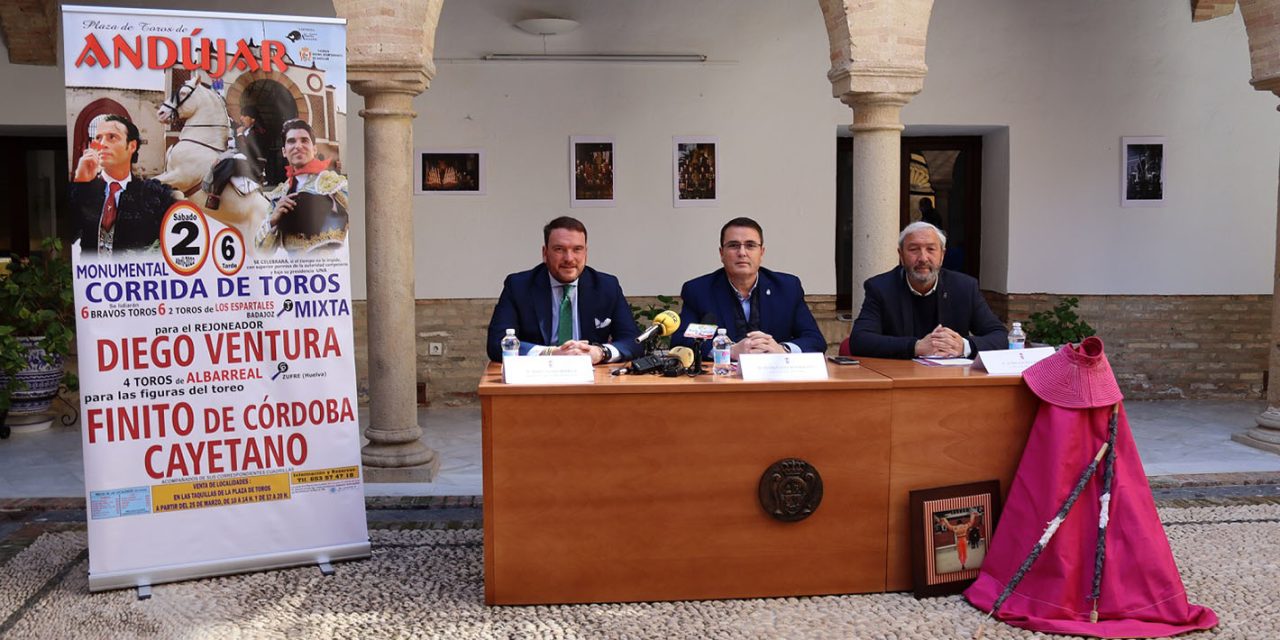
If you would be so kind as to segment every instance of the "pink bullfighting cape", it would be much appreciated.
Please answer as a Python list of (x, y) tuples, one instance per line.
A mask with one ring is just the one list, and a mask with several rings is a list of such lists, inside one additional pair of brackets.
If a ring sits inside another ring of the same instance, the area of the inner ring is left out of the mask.
[[(994, 615), (1005, 623), (1034, 631), (1102, 637), (1161, 637), (1214, 627), (1218, 619), (1211, 609), (1189, 604), (1120, 401), (1122, 397), (1098, 338), (1088, 338), (1078, 346), (1068, 345), (1024, 372), (1025, 382), (1042, 401), (997, 528), (977, 580), (963, 595), (975, 606), (988, 613), (1038, 543), (1044, 542), (1042, 551)], [(1054, 533), (1045, 534), (1109, 436), (1111, 414), (1117, 410), (1110, 492), (1104, 496), (1104, 456)], [(1091, 621), (1095, 568), (1100, 524), (1105, 525), (1103, 559), (1096, 622)], [(1105, 507), (1109, 515), (1103, 522), (1099, 516)]]

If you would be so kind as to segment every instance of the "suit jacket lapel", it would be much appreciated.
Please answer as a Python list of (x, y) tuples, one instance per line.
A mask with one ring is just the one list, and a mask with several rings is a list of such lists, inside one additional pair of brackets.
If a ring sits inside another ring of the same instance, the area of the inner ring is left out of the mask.
[(530, 291), (539, 329), (543, 339), (543, 344), (550, 345), (555, 344), (551, 331), (551, 292), (548, 269), (544, 265), (539, 265), (533, 272), (531, 276)]
[[(712, 299), (714, 303), (713, 310), (716, 315), (716, 324), (720, 327), (726, 328), (726, 333), (735, 341), (742, 339), (733, 337), (736, 332), (736, 315), (735, 306), (740, 306), (731, 284), (728, 280), (726, 272), (722, 269), (712, 283)], [(693, 322), (702, 322), (701, 318)]]
[(914, 330), (914, 316), (911, 302), (911, 298), (914, 294), (910, 289), (910, 284), (907, 282), (905, 269), (900, 266), (897, 269), (897, 274), (900, 281), (900, 286), (904, 287), (903, 293), (899, 297), (899, 311), (904, 325), (901, 327), (902, 335), (912, 335)]
[(952, 326), (950, 322), (950, 307), (944, 274), (940, 269), (938, 277), (938, 285), (934, 295), (938, 296), (937, 300), (938, 308), (938, 322), (943, 326), (956, 330), (956, 327)]
[(584, 268), (577, 282), (577, 312), (580, 339), (597, 342), (605, 342), (597, 339), (596, 332), (595, 319), (592, 310), (588, 308), (590, 304), (594, 304), (596, 296), (595, 285), (591, 272)]
[(756, 289), (757, 294), (755, 303), (759, 306), (757, 311), (759, 322), (759, 330), (777, 337), (776, 327), (773, 322), (774, 318), (771, 312), (772, 308), (773, 289), (777, 287), (773, 278), (763, 267), (758, 270), (758, 278)]

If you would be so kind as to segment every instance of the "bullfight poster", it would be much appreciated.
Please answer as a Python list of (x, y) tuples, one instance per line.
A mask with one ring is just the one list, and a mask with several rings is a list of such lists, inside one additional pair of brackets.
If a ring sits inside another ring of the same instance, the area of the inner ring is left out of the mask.
[(91, 591), (270, 568), (369, 556), (360, 461), (348, 247), (348, 184), (343, 165), (346, 139), (345, 21), (333, 19), (63, 6), (63, 28), (72, 220), (79, 236), (72, 246), (79, 360)]

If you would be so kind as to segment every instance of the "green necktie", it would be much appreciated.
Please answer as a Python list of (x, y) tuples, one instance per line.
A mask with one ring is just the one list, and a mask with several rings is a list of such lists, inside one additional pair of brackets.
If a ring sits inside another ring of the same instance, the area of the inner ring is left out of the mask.
[(570, 295), (574, 285), (570, 284), (566, 284), (562, 286), (563, 294), (559, 312), (559, 319), (557, 341), (557, 346), (565, 343), (573, 339), (573, 320), (572, 303)]

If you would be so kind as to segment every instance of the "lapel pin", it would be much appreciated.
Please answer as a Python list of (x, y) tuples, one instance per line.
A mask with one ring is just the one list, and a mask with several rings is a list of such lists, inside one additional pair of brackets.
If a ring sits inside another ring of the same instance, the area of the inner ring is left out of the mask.
[(771, 295), (771, 289), (766, 288), (766, 295)]

